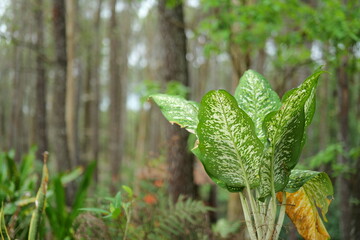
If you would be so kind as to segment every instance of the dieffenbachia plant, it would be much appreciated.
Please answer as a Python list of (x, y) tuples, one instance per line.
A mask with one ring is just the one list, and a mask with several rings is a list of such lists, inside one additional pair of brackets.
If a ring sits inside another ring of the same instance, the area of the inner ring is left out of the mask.
[(306, 140), (306, 130), (312, 120), (315, 110), (316, 98), (315, 94), (319, 76), (323, 71), (318, 70), (304, 81), (300, 86), (287, 92), (281, 100), (264, 77), (253, 70), (248, 70), (243, 75), (233, 96), (224, 90), (214, 90), (209, 92), (204, 96), (199, 104), (180, 97), (163, 94), (157, 94), (150, 97), (160, 108), (165, 117), (172, 123), (176, 123), (197, 136), (197, 141), (192, 151), (199, 158), (208, 174), (215, 183), (231, 192), (239, 192), (246, 223), (251, 239), (278, 239), (286, 212), (301, 234), (305, 239), (329, 239), (330, 237), (324, 226), (322, 219), (326, 221), (326, 215), (330, 201), (329, 197), (333, 194), (333, 187), (327, 174), (308, 170), (294, 170)]

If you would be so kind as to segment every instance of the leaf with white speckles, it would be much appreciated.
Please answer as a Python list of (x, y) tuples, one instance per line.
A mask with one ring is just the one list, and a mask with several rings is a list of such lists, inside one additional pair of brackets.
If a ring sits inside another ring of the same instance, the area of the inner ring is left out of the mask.
[(254, 128), (254, 124), (249, 116), (242, 110), (238, 106), (238, 104), (234, 97), (224, 90), (219, 90), (215, 91), (211, 91), (204, 96), (201, 102), (199, 112), (199, 123), (197, 129), (197, 134), (199, 138), (199, 143), (197, 155), (199, 156), (208, 174), (218, 184), (223, 187), (225, 186), (229, 191), (241, 191), (247, 184), (252, 188), (258, 186), (259, 182), (259, 170), (263, 148), (261, 141), (257, 137)]
[(304, 83), (297, 88), (291, 90), (284, 94), (282, 101), (283, 102), (287, 100), (293, 93), (293, 92), (298, 90), (301, 88), (307, 90), (309, 94), (304, 106), (305, 118), (306, 119), (305, 123), (305, 127), (309, 126), (313, 118), (315, 112), (316, 104), (316, 89), (319, 76), (324, 72), (320, 69), (318, 69), (310, 76), (304, 81)]
[[(303, 170), (293, 170), (291, 173), (290, 180), (285, 190), (290, 192), (286, 192), (286, 213), (295, 225), (299, 233), (304, 239), (309, 240), (315, 239), (320, 240), (325, 239), (329, 239), (330, 237), (320, 217), (318, 208), (324, 221), (328, 221), (325, 216), (328, 210), (329, 205), (331, 201), (328, 197), (333, 195), (333, 189), (331, 181), (326, 173)], [(280, 202), (283, 194), (277, 194), (279, 200)]]
[(312, 106), (318, 79), (322, 71), (317, 71), (307, 79), (297, 88), (289, 91), (283, 98), (281, 107), (279, 111), (268, 114), (265, 118), (263, 125), (265, 132), (269, 142), (269, 148), (267, 156), (263, 158), (263, 162), (261, 172), (261, 200), (270, 195), (271, 184), (275, 184), (275, 192), (282, 191), (289, 180), (290, 173), (297, 163), (302, 149), (305, 137), (305, 127), (310, 123), (314, 110)]
[(177, 124), (181, 127), (192, 133), (195, 133), (198, 122), (198, 103), (191, 101), (189, 101), (181, 97), (164, 94), (157, 94), (149, 96), (159, 107), (166, 119), (171, 123)]
[(234, 96), (238, 102), (240, 108), (246, 112), (251, 118), (255, 125), (255, 128), (258, 138), (264, 142), (266, 141), (265, 134), (262, 128), (262, 123), (266, 115), (271, 112), (279, 110), (281, 103), (277, 93), (272, 90), (270, 85), (268, 81), (260, 74), (252, 70), (247, 70), (241, 78), (238, 86), (235, 92)]

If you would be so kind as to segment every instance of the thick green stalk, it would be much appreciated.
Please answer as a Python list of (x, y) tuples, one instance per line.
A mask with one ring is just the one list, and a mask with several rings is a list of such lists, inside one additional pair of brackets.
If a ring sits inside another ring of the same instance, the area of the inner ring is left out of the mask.
[[(264, 200), (266, 201), (264, 202), (259, 201), (259, 217), (261, 221), (261, 227), (264, 235), (265, 233), (266, 235), (266, 213), (268, 204), (266, 202), (268, 201)], [(258, 189), (256, 189), (256, 198), (257, 200), (260, 195)]]
[(280, 208), (280, 211), (277, 224), (276, 227), (275, 236), (274, 240), (278, 239), (279, 235), (280, 234), (284, 219), (285, 215), (286, 205), (286, 194), (284, 191), (282, 194), (282, 204)]
[(275, 228), (276, 215), (277, 211), (276, 200), (275, 194), (274, 192), (274, 197), (271, 198), (269, 205), (270, 205), (269, 210), (271, 212), (268, 212), (270, 218), (269, 219), (268, 229), (265, 240), (270, 240), (273, 235)]
[(271, 198), (269, 203), (269, 207), (268, 212), (269, 210), (271, 211), (267, 213), (267, 215), (270, 214), (269, 222), (268, 220), (267, 222), (269, 223), (268, 226), (267, 234), (266, 235), (265, 240), (270, 240), (272, 236), (275, 229), (276, 216), (277, 210), (277, 206), (275, 188), (274, 169), (274, 151), (275, 153), (274, 145), (272, 145), (272, 150), (271, 169), (271, 174), (270, 178), (271, 188)]
[(256, 232), (255, 231), (252, 221), (250, 212), (246, 198), (243, 194), (242, 192), (239, 192), (241, 202), (244, 214), (245, 220), (249, 234), (250, 238), (253, 240), (257, 240)]
[(257, 235), (259, 239), (261, 239), (263, 238), (263, 234), (260, 220), (259, 215), (259, 208), (255, 201), (251, 192), (250, 188), (247, 187), (247, 192), (250, 203), (250, 205), (254, 218), (255, 226)]

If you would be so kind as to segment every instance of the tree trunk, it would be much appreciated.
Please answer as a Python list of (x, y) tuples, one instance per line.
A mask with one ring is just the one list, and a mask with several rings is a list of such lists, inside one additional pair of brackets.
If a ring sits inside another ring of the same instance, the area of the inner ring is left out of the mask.
[(100, 80), (99, 76), (101, 59), (101, 41), (102, 39), (100, 31), (101, 17), (101, 13), (103, 0), (98, 0), (98, 5), (97, 10), (95, 15), (94, 30), (96, 34), (94, 37), (94, 56), (93, 71), (91, 81), (91, 91), (93, 95), (91, 98), (93, 102), (91, 105), (91, 148), (92, 154), (90, 159), (95, 160), (97, 163), (94, 175), (95, 182), (98, 182), (99, 176), (99, 161), (98, 163), (99, 155), (99, 137), (100, 139), (99, 129), (100, 125), (99, 118), (100, 90)]
[[(158, 0), (159, 22), (160, 32), (162, 39), (163, 53), (162, 76), (163, 82), (177, 81), (189, 87), (188, 68), (186, 58), (187, 49), (186, 44), (185, 28), (183, 12), (183, 6), (182, 1), (171, 7), (167, 6), (167, 0)], [(178, 126), (172, 126), (169, 124), (167, 137), (168, 141), (168, 146), (167, 159), (169, 175), (169, 194), (173, 201), (177, 200), (180, 194), (192, 197), (194, 196), (195, 188), (193, 177), (193, 157), (187, 148), (187, 141), (189, 134)]]
[(36, 71), (37, 76), (36, 81), (36, 109), (35, 113), (36, 129), (36, 143), (38, 147), (37, 158), (42, 160), (42, 153), (48, 150), (47, 124), (46, 98), (47, 83), (45, 66), (44, 45), (44, 28), (43, 5), (43, 0), (37, 0), (35, 10), (34, 12), (37, 29), (36, 33), (37, 37), (36, 46), (36, 62), (37, 66)]
[(75, 62), (75, 7), (75, 0), (66, 0), (66, 42), (67, 64), (67, 69), (66, 82), (67, 86), (66, 97), (66, 119), (68, 143), (69, 153), (71, 162), (73, 166), (79, 165), (79, 151), (78, 128), (78, 104), (77, 97), (78, 93), (77, 89), (78, 87), (77, 81), (74, 76)]
[(23, 153), (22, 142), (22, 136), (24, 124), (23, 123), (23, 111), (22, 111), (24, 91), (23, 92), (24, 84), (21, 78), (21, 74), (22, 54), (18, 46), (14, 46), (14, 62), (15, 70), (14, 68), (13, 87), (13, 91), (11, 109), (11, 123), (12, 127), (10, 133), (10, 142), (9, 149), (15, 150), (15, 161), (20, 162)]
[[(86, 68), (85, 73), (84, 92), (85, 96), (84, 103), (84, 119), (83, 117), (84, 123), (84, 135), (82, 151), (83, 155), (82, 157), (85, 161), (89, 162), (88, 161), (92, 160), (92, 152), (91, 148), (92, 134), (92, 112), (91, 112), (94, 99), (92, 88), (93, 59), (93, 55), (92, 51), (88, 51), (86, 54)], [(93, 49), (93, 44), (89, 43), (87, 47), (89, 49)]]
[[(347, 152), (349, 148), (349, 140), (348, 136), (349, 128), (349, 106), (350, 102), (349, 89), (349, 83), (347, 71), (348, 60), (348, 56), (343, 56), (341, 59), (340, 65), (337, 71), (338, 75), (339, 87), (338, 86), (339, 96), (339, 129), (340, 127), (339, 136), (339, 140), (342, 142), (345, 152)], [(351, 194), (350, 183), (348, 173), (342, 173), (338, 179), (339, 192), (340, 202), (340, 227), (342, 234), (342, 239), (350, 239), (351, 225), (351, 221), (350, 200)], [(343, 166), (348, 166), (349, 162), (348, 158), (343, 154), (341, 154), (337, 162)]]
[[(10, 123), (11, 127), (9, 132), (10, 134), (9, 149), (15, 150), (15, 161), (20, 162), (24, 149), (23, 147), (25, 138), (24, 133), (24, 118), (23, 109), (25, 90), (25, 85), (22, 72), (24, 63), (24, 57), (25, 53), (18, 44), (14, 44), (13, 47), (13, 65), (12, 65), (14, 72), (12, 79), (13, 79), (13, 89), (11, 99), (11, 110)], [(13, 35), (18, 30), (18, 37), (19, 41), (23, 40), (25, 32), (24, 23), (25, 22), (24, 15), (19, 15), (15, 20), (15, 24), (19, 26), (19, 29), (12, 29)], [(24, 12), (26, 9), (26, 3), (20, 3), (19, 8), (15, 5), (13, 5), (13, 13), (16, 15), (18, 11)]]
[(116, 186), (118, 185), (121, 178), (120, 174), (121, 170), (121, 166), (123, 155), (123, 128), (122, 115), (124, 112), (122, 100), (123, 100), (122, 93), (122, 77), (120, 74), (120, 59), (119, 52), (121, 45), (119, 36), (117, 19), (116, 6), (116, 0), (111, 0), (111, 13), (109, 31), (110, 45), (110, 70), (110, 114), (109, 118), (110, 122), (110, 138), (109, 147), (111, 170), (112, 180), (112, 184), (111, 189), (114, 194), (117, 190)]
[[(351, 234), (351, 238), (349, 239), (360, 239), (360, 207), (358, 202), (356, 202), (352, 204), (352, 212), (351, 214), (352, 222), (351, 229), (352, 227)], [(360, 193), (359, 189), (360, 175), (359, 173), (360, 169), (360, 158), (358, 158), (357, 161), (356, 168), (356, 172), (355, 176), (352, 181), (352, 194), (353, 192), (352, 198), (355, 199), (360, 200)]]
[[(67, 134), (65, 116), (66, 90), (67, 63), (66, 46), (66, 29), (65, 12), (66, 14), (65, 0), (53, 0), (53, 23), (56, 53), (55, 71), (55, 79), (52, 106), (53, 111), (52, 114), (53, 118), (54, 136), (53, 140), (54, 146), (53, 150), (55, 154), (58, 170), (63, 172), (72, 169), (72, 164), (69, 155), (67, 140)], [(66, 195), (67, 204), (70, 204), (73, 198), (74, 189), (73, 185), (69, 185), (66, 189)]]

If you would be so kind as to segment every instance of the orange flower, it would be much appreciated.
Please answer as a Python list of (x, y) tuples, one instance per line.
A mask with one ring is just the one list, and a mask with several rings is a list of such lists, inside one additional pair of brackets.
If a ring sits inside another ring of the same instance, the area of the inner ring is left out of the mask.
[(155, 180), (154, 182), (154, 186), (158, 187), (158, 188), (162, 187), (164, 183), (163, 180)]
[(157, 203), (157, 199), (155, 195), (151, 194), (146, 194), (143, 199), (145, 202), (146, 203), (150, 205), (156, 204)]

